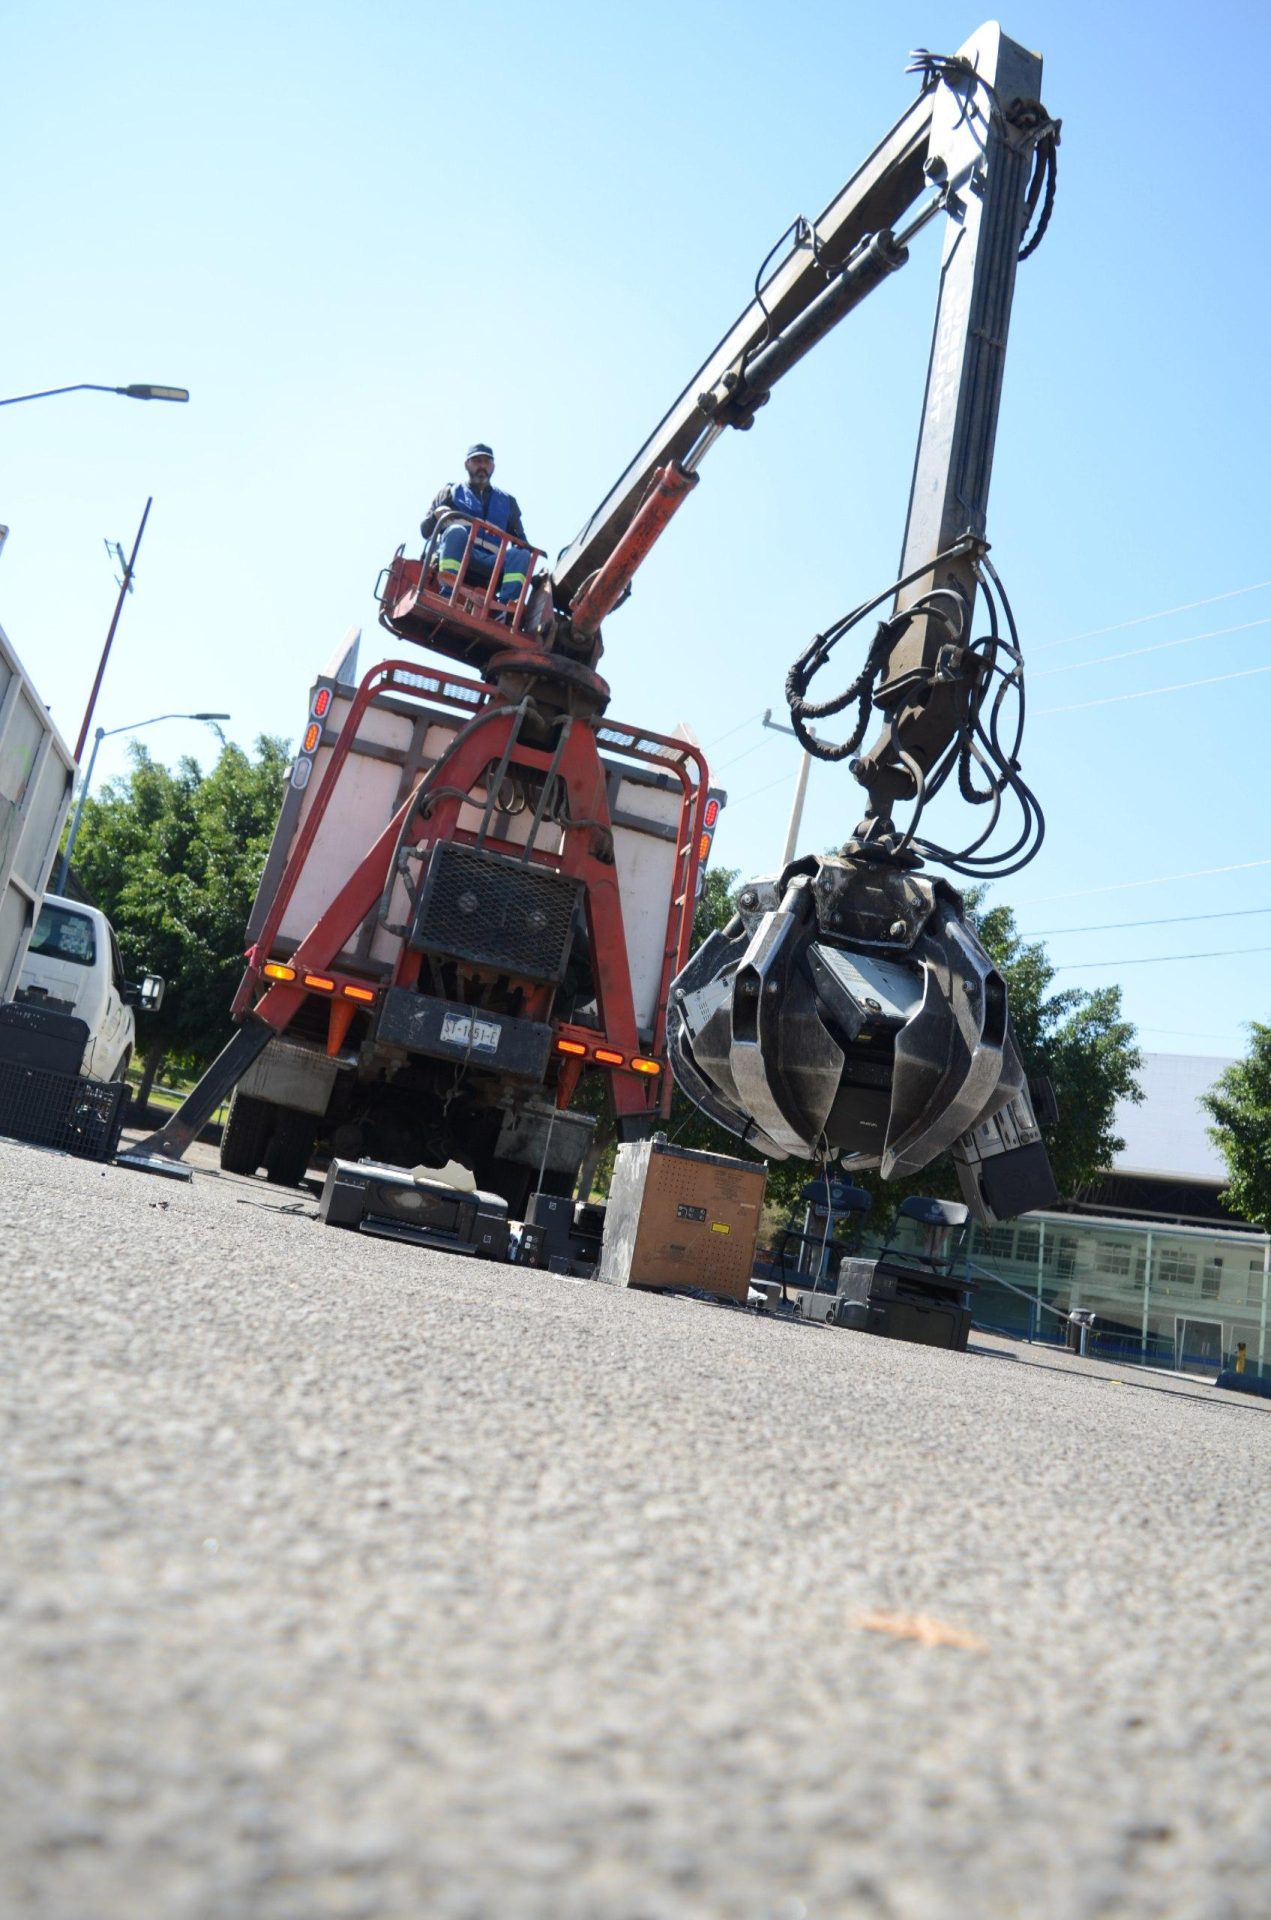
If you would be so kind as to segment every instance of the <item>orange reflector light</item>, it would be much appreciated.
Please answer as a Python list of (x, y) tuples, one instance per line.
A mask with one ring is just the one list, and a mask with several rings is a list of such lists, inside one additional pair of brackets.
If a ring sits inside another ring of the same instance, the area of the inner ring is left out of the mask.
[(296, 977), (296, 969), (279, 963), (266, 963), (262, 970), (265, 977), (280, 981), (293, 981)]
[(712, 835), (703, 832), (699, 840), (699, 861), (705, 861), (709, 854), (712, 842)]
[(335, 991), (335, 982), (329, 978), (312, 974), (304, 974), (302, 983), (307, 987), (315, 990), (328, 991)]
[(625, 1058), (622, 1054), (608, 1049), (596, 1048), (594, 1052), (594, 1058), (599, 1062), (619, 1066), (626, 1065)]
[(662, 1065), (657, 1061), (645, 1058), (633, 1057), (629, 1063), (632, 1070), (647, 1074), (660, 1074)]
[(357, 1001), (369, 1003), (373, 1002), (377, 996), (373, 990), (351, 985), (345, 985), (341, 990), (344, 996)]
[(559, 1039), (556, 1043), (557, 1050), (570, 1055), (585, 1056), (588, 1050), (585, 1045), (565, 1039)]
[(312, 754), (319, 744), (321, 737), (321, 726), (315, 721), (310, 723), (305, 732), (302, 744), (302, 751), (308, 754)]

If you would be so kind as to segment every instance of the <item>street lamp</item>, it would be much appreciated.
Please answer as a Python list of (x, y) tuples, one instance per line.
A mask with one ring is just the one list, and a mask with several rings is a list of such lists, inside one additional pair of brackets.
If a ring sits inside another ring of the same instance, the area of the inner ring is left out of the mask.
[(172, 402), (188, 402), (190, 396), (187, 389), (144, 383), (113, 387), (91, 383), (78, 383), (73, 385), (0, 399), (0, 405), (8, 405), (76, 391), (102, 391), (142, 400), (158, 400)]
[(174, 719), (199, 721), (211, 725), (224, 746), (224, 736), (216, 723), (232, 718), (228, 713), (196, 712), (183, 714), (169, 713), (140, 722), (108, 730), (98, 727), (95, 731), (92, 750), (80, 789), (70, 831), (53, 891), (58, 894), (63, 893), (69, 873), (72, 853), (79, 829), (85, 801), (91, 784), (97, 753), (103, 739), (119, 733), (135, 732), (154, 724)]

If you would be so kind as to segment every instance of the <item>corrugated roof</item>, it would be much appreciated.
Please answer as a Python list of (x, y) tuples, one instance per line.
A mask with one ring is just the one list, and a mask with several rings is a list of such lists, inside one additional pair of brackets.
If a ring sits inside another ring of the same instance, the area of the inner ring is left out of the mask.
[(1226, 1184), (1225, 1162), (1206, 1134), (1210, 1120), (1197, 1103), (1233, 1060), (1227, 1057), (1145, 1053), (1139, 1077), (1144, 1096), (1142, 1104), (1117, 1103), (1114, 1131), (1125, 1140), (1125, 1149), (1115, 1157), (1112, 1171), (1175, 1177)]

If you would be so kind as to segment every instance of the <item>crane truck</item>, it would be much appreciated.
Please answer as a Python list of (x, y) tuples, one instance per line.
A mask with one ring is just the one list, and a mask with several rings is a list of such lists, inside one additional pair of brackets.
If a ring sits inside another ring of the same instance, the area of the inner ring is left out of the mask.
[[(138, 1151), (174, 1159), (233, 1087), (224, 1164), (294, 1181), (316, 1143), (432, 1165), (456, 1156), (517, 1207), (531, 1182), (571, 1183), (591, 1124), (573, 1105), (583, 1071), (606, 1075), (620, 1139), (639, 1138), (668, 1112), (673, 1076), (701, 1108), (756, 1151), (909, 1175), (951, 1150), (971, 1209), (985, 1222), (1049, 1202), (1055, 1191), (1001, 982), (952, 884), (925, 863), (983, 880), (1019, 869), (1040, 844), (1041, 813), (1018, 767), (1023, 657), (984, 531), (1016, 264), (1034, 248), (1051, 214), (1059, 127), (1041, 103), (1041, 59), (987, 24), (954, 55), (915, 54), (918, 96), (821, 215), (794, 223), (757, 278), (755, 295), (577, 536), (549, 567), (536, 550), (512, 605), (496, 597), (508, 535), (470, 520), (458, 580), (441, 579), (437, 550), (454, 523), (444, 513), (418, 558), (400, 550), (380, 580), (380, 621), (391, 635), (457, 667), (394, 656), (357, 677), (348, 657), (318, 679), (252, 923), (234, 1036), (172, 1120)], [(693, 742), (610, 719), (601, 626), (629, 595), (640, 564), (698, 484), (703, 457), (731, 430), (750, 430), (779, 380), (865, 298), (904, 268), (925, 227), (944, 228), (937, 311), (898, 579), (817, 635), (792, 666), (785, 686), (795, 731), (809, 753), (850, 762), (865, 812), (836, 854), (801, 858), (743, 888), (734, 922), (689, 954), (695, 883), (719, 800)], [(926, 805), (953, 776), (965, 802), (987, 808), (987, 824), (964, 849), (941, 848), (919, 832)], [(810, 697), (838, 642), (887, 601), (859, 672), (839, 694)], [(995, 855), (987, 847), (1010, 801), (1021, 815), (1013, 843)], [(810, 723), (856, 709), (850, 737), (831, 744)], [(972, 632), (978, 594), (988, 631)]]

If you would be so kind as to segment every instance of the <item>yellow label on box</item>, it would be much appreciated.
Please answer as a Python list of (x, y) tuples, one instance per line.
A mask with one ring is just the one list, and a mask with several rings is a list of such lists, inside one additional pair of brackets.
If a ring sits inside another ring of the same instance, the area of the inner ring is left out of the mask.
[(711, 1232), (717, 1233), (728, 1234), (731, 1230), (729, 1225), (724, 1223), (716, 1222), (711, 1225)]

